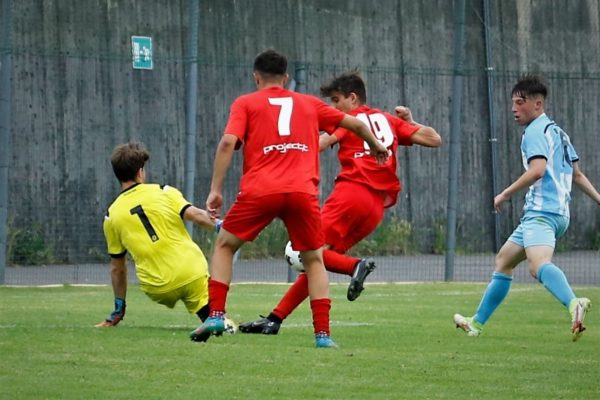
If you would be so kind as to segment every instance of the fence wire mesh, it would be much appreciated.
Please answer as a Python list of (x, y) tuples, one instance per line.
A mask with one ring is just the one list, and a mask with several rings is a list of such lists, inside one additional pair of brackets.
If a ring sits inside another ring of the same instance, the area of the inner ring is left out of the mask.
[[(344, 71), (359, 68), (367, 84), (369, 105), (390, 111), (398, 103), (410, 106), (417, 121), (435, 127), (446, 142), (441, 149), (405, 148), (399, 152), (399, 175), (404, 187), (397, 205), (388, 210), (383, 226), (353, 251), (358, 256), (373, 256), (379, 265), (371, 281), (443, 281), (447, 206), (450, 121), (453, 75), (463, 75), (463, 109), (461, 117), (460, 174), (455, 281), (487, 281), (494, 265), (495, 229), (504, 241), (519, 221), (524, 196), (514, 196), (496, 228), (492, 211), (494, 176), (503, 188), (522, 173), (519, 153), (520, 129), (511, 121), (510, 88), (523, 72), (541, 72), (551, 86), (547, 112), (569, 133), (580, 155), (582, 168), (596, 186), (600, 185), (600, 143), (595, 136), (600, 124), (600, 32), (600, 13), (597, 0), (553, 0), (550, 8), (534, 2), (491, 2), (491, 20), (483, 21), (483, 1), (467, 0), (464, 71), (453, 71), (453, 2), (439, 0), (362, 2), (286, 1), (200, 1), (198, 59), (189, 58), (186, 46), (190, 26), (187, 1), (114, 2), (101, 0), (78, 2), (62, 0), (53, 2), (22, 1), (2, 9), (11, 13), (13, 30), (0, 41), (0, 52), (12, 58), (11, 138), (9, 182), (6, 284), (109, 283), (109, 271), (102, 229), (102, 215), (119, 190), (108, 161), (114, 145), (132, 139), (143, 141), (152, 153), (147, 180), (183, 188), (185, 157), (185, 88), (187, 65), (198, 62), (198, 93), (195, 189), (194, 203), (203, 207), (211, 177), (214, 151), (224, 127), (230, 105), (237, 95), (255, 90), (251, 74), (253, 55), (271, 46), (289, 55), (291, 79), (299, 63), (306, 69), (305, 92), (318, 95), (321, 83)], [(574, 284), (600, 284), (600, 216), (597, 205), (575, 190), (570, 230), (559, 242), (556, 260)], [(289, 275), (282, 255), (287, 236), (278, 225), (243, 250), (235, 268), (234, 281), (286, 281)], [(154, 69), (132, 69), (131, 44), (132, 35), (147, 35), (153, 38)], [(321, 155), (321, 198), (330, 194), (339, 166), (334, 150)], [(497, 166), (492, 171), (487, 82), (490, 73), (495, 87), (490, 99), (496, 110)], [(240, 154), (235, 157), (226, 182), (226, 207), (234, 201), (241, 169)], [(213, 235), (196, 230), (193, 236), (210, 259)], [(486, 66), (484, 24), (489, 24), (493, 66)], [(378, 238), (397, 234), (394, 248), (378, 247)], [(532, 281), (523, 265), (515, 276), (518, 281)], [(346, 279), (332, 275), (333, 282)], [(135, 282), (134, 270), (128, 275)]]

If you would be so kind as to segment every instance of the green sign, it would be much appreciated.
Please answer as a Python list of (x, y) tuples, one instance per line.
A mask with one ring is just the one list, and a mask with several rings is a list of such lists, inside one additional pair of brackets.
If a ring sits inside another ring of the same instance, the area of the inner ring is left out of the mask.
[(152, 41), (151, 37), (139, 36), (131, 36), (132, 48), (132, 65), (134, 69), (153, 69), (152, 52)]

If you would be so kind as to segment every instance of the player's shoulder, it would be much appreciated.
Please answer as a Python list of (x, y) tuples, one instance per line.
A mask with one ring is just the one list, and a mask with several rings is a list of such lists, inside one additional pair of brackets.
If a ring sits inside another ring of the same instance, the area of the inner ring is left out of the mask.
[(553, 121), (544, 113), (539, 116), (528, 124), (525, 128), (524, 133), (526, 136), (537, 135), (546, 133), (548, 129), (554, 126), (558, 127), (554, 121)]
[(167, 184), (163, 184), (159, 185), (159, 187), (162, 192), (169, 194), (182, 194), (182, 193), (179, 189), (174, 186)]

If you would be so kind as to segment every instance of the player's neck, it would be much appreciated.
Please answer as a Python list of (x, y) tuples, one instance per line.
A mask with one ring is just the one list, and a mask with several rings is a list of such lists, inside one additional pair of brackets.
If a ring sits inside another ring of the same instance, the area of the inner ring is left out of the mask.
[(257, 85), (258, 90), (261, 90), (271, 88), (282, 88), (285, 86), (281, 83), (277, 82), (265, 82)]
[(135, 180), (129, 180), (131, 181), (121, 182), (121, 191), (123, 191), (127, 190), (132, 187), (138, 184), (142, 183)]

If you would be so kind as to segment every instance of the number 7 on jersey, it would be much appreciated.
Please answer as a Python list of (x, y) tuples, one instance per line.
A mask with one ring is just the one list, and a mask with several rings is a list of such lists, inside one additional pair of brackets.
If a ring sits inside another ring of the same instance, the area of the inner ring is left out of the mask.
[(279, 98), (269, 98), (269, 104), (280, 107), (280, 110), (278, 120), (278, 131), (280, 136), (287, 136), (291, 135), (290, 125), (293, 106), (293, 99), (290, 97), (283, 97)]

